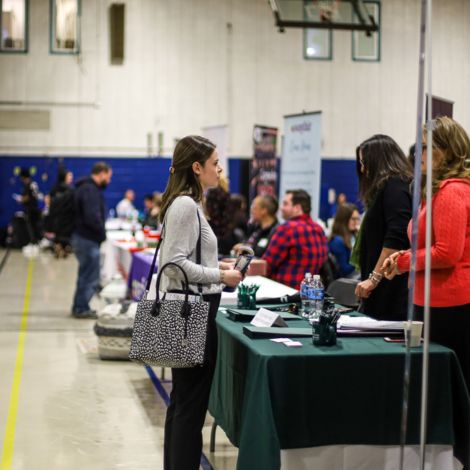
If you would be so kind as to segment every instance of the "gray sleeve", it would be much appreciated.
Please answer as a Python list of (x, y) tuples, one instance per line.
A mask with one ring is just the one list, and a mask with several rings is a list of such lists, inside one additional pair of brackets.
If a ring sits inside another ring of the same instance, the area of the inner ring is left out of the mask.
[[(209, 268), (198, 264), (188, 259), (196, 249), (197, 242), (199, 235), (199, 221), (197, 215), (197, 204), (189, 197), (178, 197), (171, 205), (167, 213), (165, 223), (163, 244), (164, 262), (174, 262), (184, 269), (188, 277), (189, 283), (211, 284), (220, 282), (220, 273), (218, 268)], [(165, 269), (165, 275), (170, 278), (182, 280), (184, 275), (176, 268), (169, 267)]]

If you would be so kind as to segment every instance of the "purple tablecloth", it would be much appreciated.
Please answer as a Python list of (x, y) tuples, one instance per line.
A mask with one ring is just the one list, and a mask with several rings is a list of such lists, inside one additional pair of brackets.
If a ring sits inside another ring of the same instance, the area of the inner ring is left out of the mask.
[(140, 252), (133, 253), (132, 262), (128, 278), (128, 284), (132, 299), (136, 301), (140, 300), (145, 291), (148, 276), (152, 261), (153, 254)]

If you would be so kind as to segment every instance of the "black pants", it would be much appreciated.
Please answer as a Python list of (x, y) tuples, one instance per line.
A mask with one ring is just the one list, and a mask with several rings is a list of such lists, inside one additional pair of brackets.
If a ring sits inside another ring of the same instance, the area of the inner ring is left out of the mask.
[[(431, 307), (430, 312), (431, 317), (430, 340), (450, 348), (455, 352), (460, 363), (467, 386), (470, 392), (470, 304), (451, 307)], [(424, 312), (424, 308), (419, 306), (415, 306), (417, 320), (423, 320)]]
[(202, 448), (202, 431), (208, 406), (209, 396), (215, 367), (217, 352), (217, 333), (215, 320), (221, 296), (217, 295), (205, 295), (203, 299), (210, 302), (210, 307), (206, 348), (206, 361), (202, 367), (179, 369), (172, 368), (172, 375), (173, 387), (170, 396), (170, 404), (167, 410), (164, 438), (164, 470), (199, 470)]

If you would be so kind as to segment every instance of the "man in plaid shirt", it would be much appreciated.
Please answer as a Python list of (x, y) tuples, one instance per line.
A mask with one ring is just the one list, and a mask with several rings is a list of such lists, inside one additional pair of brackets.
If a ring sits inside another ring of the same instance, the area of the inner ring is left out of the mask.
[(273, 235), (266, 251), (262, 258), (267, 262), (268, 277), (276, 281), (294, 288), (298, 290), (306, 272), (317, 274), (327, 258), (328, 248), (327, 240), (322, 228), (310, 218), (311, 206), (311, 198), (305, 190), (288, 190), (285, 195), (282, 204), (281, 210), (285, 223), (279, 226)]

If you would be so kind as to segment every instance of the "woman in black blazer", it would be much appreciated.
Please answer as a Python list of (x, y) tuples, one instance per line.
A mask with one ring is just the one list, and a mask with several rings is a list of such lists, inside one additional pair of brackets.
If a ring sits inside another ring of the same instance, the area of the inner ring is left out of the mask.
[(359, 145), (356, 150), (356, 157), (360, 196), (366, 207), (366, 214), (361, 227), (359, 251), (359, 259), (361, 271), (361, 280), (356, 289), (356, 295), (362, 299), (362, 312), (377, 319), (396, 320), (407, 319), (408, 277), (397, 277), (390, 281), (384, 278), (381, 269), (384, 260), (394, 252), (409, 248), (407, 233), (407, 227), (412, 215), (412, 203), (410, 189), (412, 178), (412, 170), (408, 160), (398, 145), (391, 137), (384, 135), (374, 135)]

